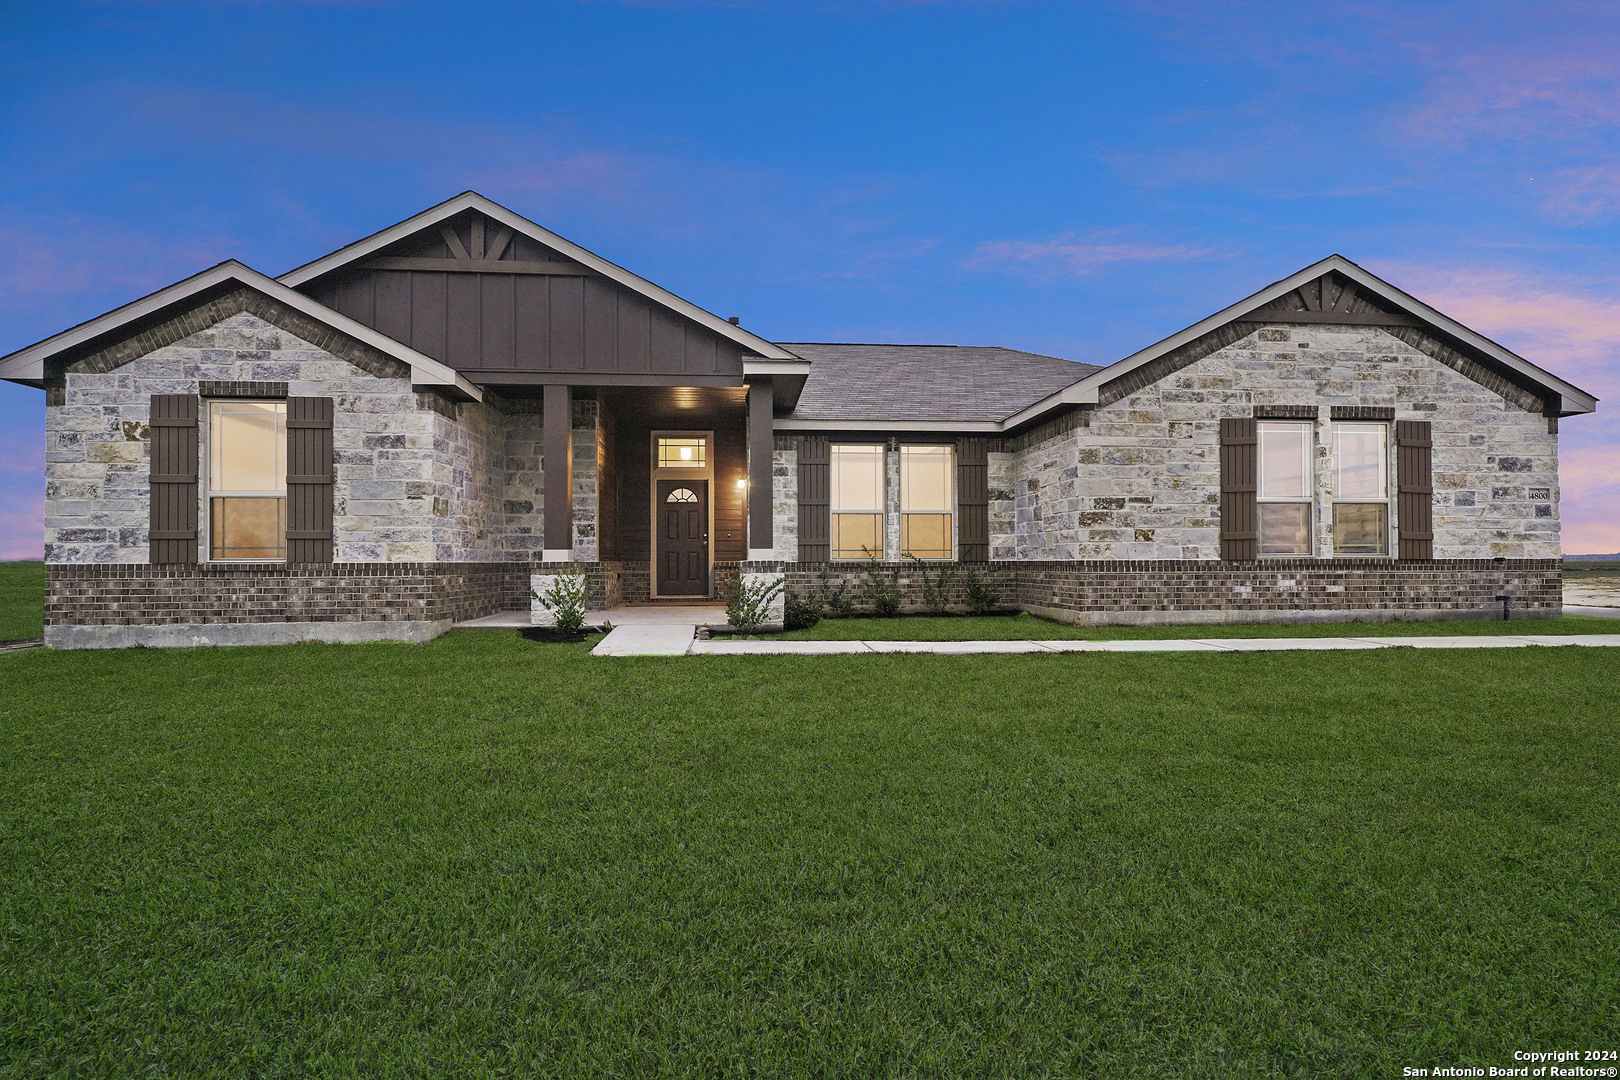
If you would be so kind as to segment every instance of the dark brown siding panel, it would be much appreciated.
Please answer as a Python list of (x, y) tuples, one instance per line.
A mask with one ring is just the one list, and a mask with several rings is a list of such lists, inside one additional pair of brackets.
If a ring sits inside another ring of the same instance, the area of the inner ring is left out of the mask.
[(650, 370), (655, 373), (679, 374), (684, 371), (684, 331), (673, 315), (654, 307), (650, 310), (651, 330)]
[(1399, 550), (1399, 559), (1433, 560), (1432, 503), (1432, 427), (1429, 421), (1398, 421), (1396, 425)]
[(198, 559), (199, 398), (194, 395), (153, 395), (150, 402), (150, 466), (149, 561), (154, 564), (196, 564)]
[(688, 327), (685, 334), (685, 354), (684, 371), (691, 374), (712, 374), (718, 371), (715, 343), (715, 339), (707, 333)]
[(607, 372), (617, 370), (617, 297), (615, 288), (604, 278), (580, 279), (583, 287), (583, 365), (586, 370)]
[(830, 440), (825, 436), (801, 436), (799, 443), (798, 462), (799, 562), (827, 562), (830, 557)]
[(576, 371), (584, 369), (584, 315), (583, 278), (548, 277), (551, 295), (550, 316), (550, 369), (560, 371)]
[(628, 296), (621, 296), (618, 304), (619, 322), (619, 342), (618, 371), (629, 373), (646, 373), (649, 369), (650, 343), (650, 314), (647, 306)]
[(1257, 422), (1251, 418), (1230, 418), (1221, 420), (1220, 439), (1220, 554), (1222, 559), (1244, 561), (1257, 559), (1259, 533), (1257, 496), (1258, 482), (1258, 451)]
[(334, 561), (333, 522), (333, 399), (324, 397), (289, 397), (287, 405), (287, 562), (292, 563), (330, 563)]
[[(743, 561), (747, 554), (745, 491), (740, 481), (746, 479), (746, 434), (741, 424), (727, 422), (714, 424), (715, 449), (713, 506), (714, 520), (714, 537), (712, 545), (712, 558), (716, 561)], [(643, 454), (650, 457), (650, 452), (644, 449)]]
[(445, 325), (446, 319), (446, 274), (411, 272), (410, 277), (411, 314), (409, 346), (441, 361), (446, 361)]
[(515, 327), (514, 304), (514, 276), (488, 274), (475, 276), (480, 284), (480, 296), (481, 364), (491, 368), (510, 368), (514, 366), (514, 339)]
[(373, 325), (375, 329), (399, 341), (410, 343), (412, 319), (411, 274), (403, 272), (377, 272), (372, 275), (375, 282), (375, 303), (376, 321)]
[(543, 277), (519, 277), (514, 281), (515, 299), (515, 368), (522, 370), (536, 371), (548, 369), (550, 363), (549, 324), (550, 301), (548, 279)]
[(445, 361), (458, 369), (482, 366), (480, 275), (458, 274), (445, 274), (447, 292)]
[(957, 529), (958, 559), (965, 562), (983, 562), (989, 560), (988, 505), (988, 440), (981, 438), (959, 438), (956, 446), (958, 520)]

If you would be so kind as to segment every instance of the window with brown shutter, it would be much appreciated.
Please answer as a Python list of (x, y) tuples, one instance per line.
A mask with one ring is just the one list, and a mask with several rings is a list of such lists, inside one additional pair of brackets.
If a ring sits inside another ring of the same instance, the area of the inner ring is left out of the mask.
[(965, 562), (984, 562), (989, 560), (988, 527), (988, 472), (987, 463), (988, 439), (968, 437), (957, 440), (958, 559)]
[(334, 502), (333, 489), (333, 399), (325, 397), (288, 397), (287, 405), (287, 561), (291, 563), (331, 563), (334, 558), (333, 525)]
[(152, 395), (150, 403), (150, 481), (149, 560), (152, 564), (194, 564), (198, 562), (199, 404), (196, 395)]
[(1433, 560), (1432, 503), (1432, 424), (1427, 421), (1397, 421), (1396, 425), (1399, 559)]
[(1220, 556), (1226, 560), (1248, 561), (1258, 559), (1258, 445), (1257, 422), (1252, 418), (1229, 418), (1221, 420), (1220, 437)]
[(798, 559), (802, 562), (828, 562), (830, 557), (830, 441), (828, 437), (807, 435), (799, 437), (798, 466)]

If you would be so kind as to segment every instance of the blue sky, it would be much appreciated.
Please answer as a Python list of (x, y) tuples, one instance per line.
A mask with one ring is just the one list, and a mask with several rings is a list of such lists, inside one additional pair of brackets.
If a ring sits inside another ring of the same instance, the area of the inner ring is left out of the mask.
[[(1562, 447), (1566, 552), (1620, 551), (1620, 88), (1620, 5), (1612, 3), (807, 3), (12, 3), (0, 6), (0, 354), (11, 351), (229, 257), (275, 275), (471, 187), (768, 339), (996, 343), (1103, 364), (1120, 358), (1331, 252), (1339, 252), (1613, 404), (1596, 416), (1564, 421)], [(0, 403), (0, 557), (37, 557), (40, 545), (43, 394), (5, 383)]]

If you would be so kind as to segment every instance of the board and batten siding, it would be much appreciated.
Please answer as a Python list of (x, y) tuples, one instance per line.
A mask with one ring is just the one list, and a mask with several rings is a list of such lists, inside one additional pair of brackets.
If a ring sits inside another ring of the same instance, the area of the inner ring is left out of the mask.
[[(499, 382), (499, 377), (555, 373), (562, 375), (741, 377), (742, 366), (740, 346), (525, 237), (514, 237), (498, 259), (466, 264), (469, 270), (397, 269), (403, 259), (390, 259), (386, 269), (364, 267), (312, 283), (304, 289), (321, 303), (480, 380)], [(578, 272), (502, 273), (503, 261), (578, 268)], [(409, 257), (442, 261), (452, 254), (443, 241), (436, 237)]]

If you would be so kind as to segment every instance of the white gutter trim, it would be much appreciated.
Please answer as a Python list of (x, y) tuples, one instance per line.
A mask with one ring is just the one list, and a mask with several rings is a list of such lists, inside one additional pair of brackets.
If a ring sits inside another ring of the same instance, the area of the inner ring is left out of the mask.
[(43, 380), (45, 361), (63, 350), (79, 345), (175, 304), (226, 281), (234, 280), (409, 365), (413, 386), (453, 386), (473, 400), (482, 401), (482, 391), (450, 367), (329, 308), (235, 260), (230, 260), (38, 343), (0, 359), (0, 379)]
[(932, 433), (936, 432), (1001, 433), (1006, 429), (1002, 423), (994, 421), (951, 422), (945, 421), (903, 421), (776, 419), (772, 427), (779, 431), (863, 431)]
[(468, 209), (474, 209), (584, 265), (764, 357), (774, 359), (798, 359), (794, 354), (721, 318), (558, 235), (471, 190), (321, 258), (282, 275), (278, 280), (292, 288), (368, 256), (372, 253)]
[(744, 357), (743, 362), (743, 372), (744, 376), (757, 375), (775, 375), (788, 376), (797, 375), (808, 376), (811, 370), (811, 361), (799, 359), (788, 360)]

